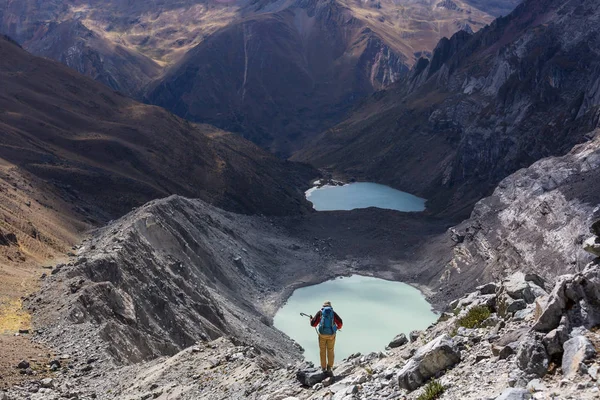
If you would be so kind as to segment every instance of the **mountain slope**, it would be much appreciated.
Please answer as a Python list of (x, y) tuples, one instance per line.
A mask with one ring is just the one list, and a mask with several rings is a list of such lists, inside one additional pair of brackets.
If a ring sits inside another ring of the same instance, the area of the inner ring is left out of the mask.
[(0, 302), (0, 329), (28, 328), (26, 317), (4, 318), (20, 308), (20, 296), (35, 289), (42, 264), (66, 261), (68, 252), (81, 238), (83, 232), (124, 214), (150, 200), (176, 193), (200, 198), (224, 208), (240, 212), (274, 215), (298, 214), (312, 209), (304, 197), (302, 189), (317, 173), (309, 167), (279, 160), (238, 136), (207, 126), (195, 125), (180, 119), (157, 107), (140, 104), (58, 63), (33, 56), (8, 39), (0, 37), (0, 188), (0, 271), (2, 275)]
[[(185, 118), (214, 124), (222, 128), (240, 133), (253, 141), (284, 155), (299, 148), (314, 134), (338, 121), (358, 100), (393, 83), (405, 74), (414, 61), (415, 53), (429, 51), (440, 34), (449, 34), (460, 28), (460, 21), (466, 21), (464, 10), (429, 11), (428, 5), (408, 10), (408, 22), (421, 16), (438, 20), (445, 14), (449, 19), (438, 23), (441, 31), (425, 26), (420, 28), (399, 23), (403, 18), (385, 19), (393, 14), (389, 4), (362, 8), (354, 2), (322, 1), (307, 1), (259, 3), (249, 16), (218, 31), (193, 49), (149, 90), (147, 98), (150, 103), (162, 106)], [(484, 13), (473, 14), (474, 27), (487, 19)]]
[(105, 37), (88, 29), (78, 20), (70, 20), (59, 23), (51, 23), (43, 29), (43, 33), (38, 31), (35, 39), (26, 44), (26, 49), (31, 53), (59, 61), (67, 66), (104, 84), (111, 88), (132, 96), (139, 96), (141, 89), (147, 85), (151, 80), (158, 77), (162, 69), (156, 62), (138, 52), (130, 50), (119, 44), (115, 44)]
[(309, 161), (316, 166), (363, 179), (372, 179), (423, 195), (434, 209), (466, 216), (475, 201), (491, 192), (497, 182), (516, 170), (546, 156), (564, 154), (575, 144), (585, 140), (584, 134), (597, 127), (598, 75), (600, 64), (600, 44), (598, 38), (599, 3), (586, 0), (564, 2), (545, 0), (524, 2), (512, 13), (473, 35), (462, 32), (440, 42), (430, 60), (420, 60), (405, 80), (386, 91), (375, 94), (344, 122), (324, 134), (310, 147), (296, 155), (295, 159)]

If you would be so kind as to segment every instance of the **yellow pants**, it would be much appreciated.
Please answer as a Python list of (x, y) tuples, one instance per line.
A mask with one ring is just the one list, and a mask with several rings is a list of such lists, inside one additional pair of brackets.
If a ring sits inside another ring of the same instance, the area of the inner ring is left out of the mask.
[(320, 333), (319, 337), (320, 359), (321, 364), (321, 368), (325, 369), (326, 367), (333, 368), (334, 362), (334, 348), (335, 344), (336, 336), (335, 334), (331, 335), (321, 335)]

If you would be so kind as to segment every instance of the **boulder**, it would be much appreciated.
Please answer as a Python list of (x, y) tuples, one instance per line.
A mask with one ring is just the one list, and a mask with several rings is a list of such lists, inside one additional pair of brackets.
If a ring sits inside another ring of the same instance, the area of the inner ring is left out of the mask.
[(527, 303), (522, 299), (516, 299), (518, 300), (510, 301), (510, 299), (506, 310), (509, 313), (514, 313), (520, 310), (523, 310), (527, 308)]
[(533, 329), (540, 332), (548, 332), (558, 327), (559, 324), (563, 315), (563, 311), (566, 306), (565, 288), (570, 279), (572, 279), (573, 275), (562, 275), (558, 280), (549, 296), (548, 300), (543, 308), (540, 316), (534, 325)]
[(591, 233), (597, 236), (600, 236), (600, 220), (596, 220), (591, 226), (590, 229), (590, 233)]
[(49, 389), (54, 388), (54, 383), (53, 379), (49, 378), (45, 378), (40, 381), (41, 388), (47, 388)]
[(583, 244), (583, 249), (587, 252), (597, 257), (600, 257), (600, 237), (589, 237)]
[[(600, 324), (600, 308), (596, 306), (600, 301), (600, 265), (597, 263), (590, 263), (583, 272), (573, 275), (565, 275), (559, 278), (555, 286), (542, 309), (540, 316), (532, 328), (541, 332), (548, 332), (558, 327), (563, 315), (566, 315), (570, 326), (582, 326), (589, 329)], [(567, 310), (567, 303), (569, 306)]]
[(296, 377), (299, 382), (305, 386), (311, 387), (316, 384), (321, 382), (327, 378), (327, 375), (320, 370), (316, 368), (305, 370), (300, 370), (296, 372)]
[(411, 343), (416, 341), (420, 336), (422, 332), (418, 330), (414, 330), (409, 333), (409, 338)]
[(404, 367), (400, 371), (398, 377), (399, 387), (409, 390), (414, 390), (421, 386), (430, 378), (434, 376), (457, 363), (461, 360), (461, 355), (457, 346), (448, 334), (443, 334), (420, 348)]
[(495, 398), (495, 400), (527, 400), (532, 399), (532, 395), (529, 391), (525, 389), (510, 388), (503, 391), (501, 395)]
[(535, 300), (535, 296), (529, 284), (526, 280), (525, 274), (521, 272), (517, 272), (509, 277), (503, 281), (503, 285), (506, 292), (510, 297), (516, 300), (523, 300), (527, 303), (533, 303)]
[(561, 324), (558, 328), (554, 329), (547, 334), (545, 336), (542, 341), (544, 345), (549, 356), (552, 357), (559, 355), (563, 352), (563, 345), (568, 339), (568, 335), (567, 328)]
[(513, 342), (501, 348), (497, 355), (498, 355), (499, 359), (506, 359), (511, 355), (515, 354), (518, 350), (519, 346), (518, 342)]
[(408, 343), (408, 340), (405, 334), (401, 333), (394, 337), (394, 339), (387, 345), (391, 348), (395, 348), (400, 347)]
[(566, 341), (563, 347), (564, 350), (562, 362), (562, 366), (563, 376), (570, 377), (577, 374), (578, 372), (583, 373), (587, 372), (587, 368), (583, 362), (594, 357), (596, 353), (596, 351), (592, 343), (584, 336), (580, 335)]
[(498, 287), (496, 283), (491, 282), (476, 288), (482, 295), (490, 295), (495, 294)]
[(516, 359), (518, 367), (524, 372), (529, 375), (534, 375), (538, 377), (542, 377), (547, 373), (549, 365), (549, 358), (545, 348), (541, 341), (537, 339), (534, 335), (527, 335), (520, 343), (517, 352)]

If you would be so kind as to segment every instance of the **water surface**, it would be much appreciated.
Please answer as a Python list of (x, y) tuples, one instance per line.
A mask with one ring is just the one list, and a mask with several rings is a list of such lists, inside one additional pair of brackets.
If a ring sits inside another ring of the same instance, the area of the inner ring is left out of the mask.
[(387, 186), (374, 183), (364, 182), (357, 182), (339, 186), (326, 185), (322, 187), (309, 189), (306, 193), (306, 198), (313, 203), (313, 208), (318, 211), (349, 210), (372, 207), (408, 212), (419, 212), (425, 209), (425, 199), (420, 198), (405, 192), (400, 191)]
[(336, 363), (356, 352), (366, 353), (383, 350), (396, 334), (404, 333), (408, 336), (411, 330), (424, 329), (437, 319), (437, 315), (431, 310), (431, 306), (425, 299), (419, 290), (404, 283), (390, 281), (369, 277), (354, 275), (346, 278), (340, 278), (317, 285), (297, 289), (275, 316), (274, 325), (300, 344), (305, 350), (304, 354), (307, 360), (319, 365), (318, 339), (315, 330), (310, 326), (308, 318), (299, 316), (301, 312), (312, 315), (316, 314), (325, 300), (331, 301), (334, 309), (344, 321), (343, 330), (336, 335)]

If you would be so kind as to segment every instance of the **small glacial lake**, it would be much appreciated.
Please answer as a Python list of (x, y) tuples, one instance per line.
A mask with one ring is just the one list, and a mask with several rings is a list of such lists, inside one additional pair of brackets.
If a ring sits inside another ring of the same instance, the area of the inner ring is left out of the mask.
[(335, 349), (335, 364), (357, 351), (363, 354), (382, 350), (398, 333), (405, 333), (408, 338), (409, 331), (425, 329), (438, 318), (419, 290), (404, 283), (357, 275), (344, 278), (340, 278), (320, 284), (306, 287), (295, 290), (287, 302), (277, 313), (274, 318), (274, 326), (288, 335), (304, 348), (306, 360), (314, 362), (316, 366), (320, 365), (319, 359), (318, 338), (314, 328), (310, 326), (308, 318), (300, 316), (300, 312), (314, 316), (320, 309), (324, 301), (330, 300), (334, 309), (343, 320), (343, 329), (337, 333)]
[(326, 185), (321, 187), (316, 187), (309, 189), (306, 193), (306, 198), (313, 204), (313, 208), (318, 211), (350, 210), (362, 208), (374, 207), (394, 210), (406, 212), (417, 212), (425, 210), (425, 204), (426, 200), (381, 184), (365, 182), (357, 182), (339, 186)]

